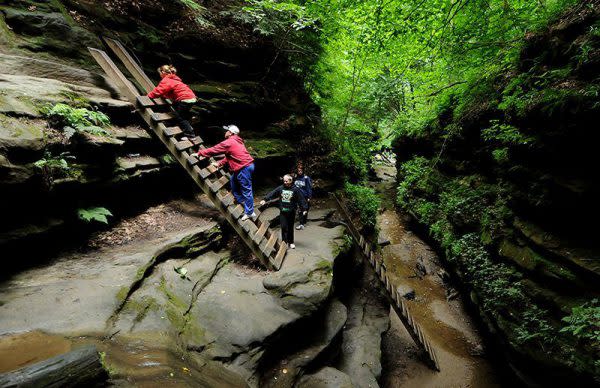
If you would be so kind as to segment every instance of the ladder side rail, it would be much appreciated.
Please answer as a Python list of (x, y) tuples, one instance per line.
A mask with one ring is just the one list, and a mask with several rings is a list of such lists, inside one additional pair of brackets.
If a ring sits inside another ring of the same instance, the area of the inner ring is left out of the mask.
[[(413, 340), (428, 357), (428, 364), (436, 371), (440, 370), (439, 363), (435, 351), (429, 342), (420, 326), (411, 316), (405, 302), (397, 295), (395, 295), (388, 289), (396, 287), (390, 287), (390, 282), (384, 270), (377, 271), (379, 266), (383, 263), (383, 258), (378, 255), (369, 248), (366, 250), (359, 246), (361, 255), (368, 264), (370, 269), (374, 272), (379, 284), (385, 291), (384, 293), (390, 304), (407, 330)], [(345, 219), (356, 243), (359, 244), (360, 237), (356, 237), (355, 233), (360, 236), (357, 229), (353, 224), (348, 211), (336, 194), (333, 194), (337, 206)], [(370, 244), (365, 240), (365, 248)]]
[[(171, 140), (171, 138), (165, 135), (160, 123), (155, 123), (152, 119), (153, 110), (149, 108), (137, 110), (144, 120), (173, 156), (202, 190), (221, 211), (225, 216), (225, 218), (264, 266), (270, 269), (275, 269), (275, 265), (270, 257), (266, 257), (238, 222), (224, 209), (216, 195), (210, 188), (205, 180), (201, 179), (199, 175), (194, 171), (187, 161), (187, 153), (177, 151), (175, 144)], [(134, 103), (136, 102), (138, 93), (135, 87), (122, 73), (106, 53), (100, 50), (89, 48), (92, 55), (103, 69), (113, 80), (126, 96)]]

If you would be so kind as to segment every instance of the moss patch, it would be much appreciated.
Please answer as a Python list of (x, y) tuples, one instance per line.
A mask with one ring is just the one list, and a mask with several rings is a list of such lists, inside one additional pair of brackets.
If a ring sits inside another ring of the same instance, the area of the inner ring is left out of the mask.
[(294, 155), (294, 145), (282, 139), (248, 139), (244, 141), (250, 153), (255, 157), (259, 159), (263, 159), (281, 157), (289, 157)]

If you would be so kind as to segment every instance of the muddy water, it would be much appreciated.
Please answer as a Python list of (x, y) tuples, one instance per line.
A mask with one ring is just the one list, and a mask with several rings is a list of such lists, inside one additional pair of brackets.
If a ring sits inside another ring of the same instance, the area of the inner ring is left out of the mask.
[(391, 329), (386, 335), (383, 341), (384, 372), (381, 383), (385, 387), (501, 387), (500, 377), (494, 367), (486, 358), (482, 339), (473, 322), (453, 288), (442, 280), (443, 270), (435, 253), (417, 236), (407, 229), (406, 222), (393, 206), (395, 195), (395, 169), (391, 166), (378, 166), (377, 172), (382, 181), (372, 184), (381, 195), (385, 209), (380, 215), (378, 220), (381, 236), (390, 241), (382, 250), (387, 272), (394, 284), (400, 285), (407, 290), (414, 290), (415, 298), (407, 301), (407, 305), (416, 321), (420, 324), (436, 350), (440, 365), (441, 372), (435, 372), (428, 368), (419, 358), (418, 350), (395, 313), (391, 312)]
[(39, 362), (51, 357), (65, 353), (71, 350), (71, 342), (63, 337), (50, 335), (37, 331), (23, 333), (3, 336), (0, 337), (0, 373), (6, 372), (21, 368), (25, 366)]
[(132, 340), (127, 342), (86, 337), (67, 338), (38, 331), (33, 331), (0, 337), (0, 373), (8, 372), (40, 362), (52, 357), (65, 353), (85, 344), (95, 344), (99, 352), (105, 353), (105, 364), (109, 370), (113, 384), (120, 386), (153, 387), (188, 387), (196, 385), (204, 380), (198, 372), (188, 367), (185, 362), (164, 348), (155, 348), (144, 342)]

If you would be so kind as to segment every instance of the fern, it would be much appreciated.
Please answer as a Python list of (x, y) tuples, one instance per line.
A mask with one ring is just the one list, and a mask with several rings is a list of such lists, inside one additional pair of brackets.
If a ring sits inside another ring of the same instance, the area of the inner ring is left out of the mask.
[(78, 215), (79, 219), (87, 222), (96, 221), (106, 224), (108, 224), (107, 216), (112, 216), (112, 213), (107, 209), (103, 207), (94, 207), (96, 208), (82, 209), (78, 209)]
[(70, 126), (76, 129), (82, 129), (93, 126), (98, 127), (104, 127), (110, 125), (110, 120), (108, 116), (101, 112), (93, 111), (83, 108), (74, 108), (68, 105), (61, 103), (55, 105), (46, 112), (46, 115), (51, 125), (55, 127), (61, 127)]

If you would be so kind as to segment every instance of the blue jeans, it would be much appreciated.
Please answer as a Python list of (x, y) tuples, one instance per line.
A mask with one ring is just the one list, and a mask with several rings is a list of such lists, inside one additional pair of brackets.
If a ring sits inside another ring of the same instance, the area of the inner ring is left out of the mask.
[(245, 214), (251, 215), (254, 211), (254, 202), (252, 186), (252, 175), (254, 171), (254, 163), (253, 163), (235, 172), (231, 175), (230, 182), (231, 190), (237, 202), (244, 206)]

